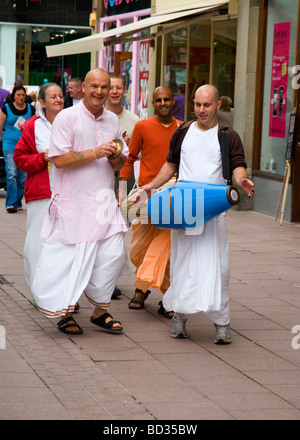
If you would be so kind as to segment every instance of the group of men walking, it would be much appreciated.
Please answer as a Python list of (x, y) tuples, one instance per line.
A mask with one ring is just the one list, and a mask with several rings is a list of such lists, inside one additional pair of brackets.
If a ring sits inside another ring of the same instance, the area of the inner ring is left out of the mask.
[[(53, 123), (48, 157), (56, 167), (52, 196), (41, 233), (44, 243), (31, 289), (38, 308), (48, 317), (60, 317), (58, 329), (68, 334), (80, 334), (83, 330), (73, 317), (75, 306), (83, 292), (94, 308), (90, 319), (93, 324), (110, 331), (120, 333), (123, 328), (121, 322), (114, 319), (108, 312), (112, 295), (128, 261), (124, 243), (124, 234), (129, 230), (118, 207), (136, 178), (140, 189), (134, 202), (139, 202), (142, 189), (148, 194), (170, 181), (178, 179), (224, 184), (219, 136), (221, 128), (228, 131), (230, 166), (236, 185), (247, 192), (250, 198), (254, 192), (254, 185), (248, 178), (242, 142), (235, 131), (218, 123), (217, 112), (220, 106), (219, 91), (212, 85), (201, 86), (196, 92), (194, 103), (196, 120), (187, 122), (176, 120), (172, 114), (174, 99), (171, 89), (163, 85), (154, 90), (152, 99), (155, 115), (143, 121), (123, 108), (122, 101), (126, 88), (122, 77), (108, 74), (104, 69), (92, 69), (86, 76), (82, 85), (83, 97), (77, 105), (72, 105), (59, 113)], [(188, 235), (181, 231), (157, 228), (149, 222), (145, 224), (137, 220), (131, 224), (132, 236), (129, 255), (136, 272), (135, 292), (128, 305), (130, 309), (141, 310), (152, 288), (161, 290), (162, 294), (158, 312), (172, 319), (172, 337), (186, 338), (186, 314), (203, 312), (212, 320), (216, 328), (214, 343), (230, 343), (228, 294), (229, 274), (229, 255), (225, 219), (227, 214), (223, 213), (205, 224), (203, 234)], [(123, 151), (116, 157), (116, 139), (122, 139)]]

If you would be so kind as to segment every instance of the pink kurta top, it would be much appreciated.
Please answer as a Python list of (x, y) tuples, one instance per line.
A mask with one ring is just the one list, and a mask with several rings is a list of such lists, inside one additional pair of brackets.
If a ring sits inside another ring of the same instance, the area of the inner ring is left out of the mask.
[[(106, 158), (102, 158), (75, 168), (55, 168), (54, 183), (52, 201), (47, 212), (41, 234), (42, 240), (47, 240), (56, 227), (59, 227), (61, 243), (72, 244), (102, 240), (120, 232), (126, 232), (127, 229), (117, 203), (114, 191), (114, 173), (110, 161)], [(97, 119), (90, 113), (81, 100), (78, 105), (65, 109), (57, 115), (53, 124), (49, 152), (49, 157), (59, 156), (72, 151), (78, 152), (94, 148), (104, 143), (117, 138), (123, 140), (118, 118), (115, 114), (105, 109)], [(128, 148), (125, 142), (123, 141), (123, 154), (128, 157)]]

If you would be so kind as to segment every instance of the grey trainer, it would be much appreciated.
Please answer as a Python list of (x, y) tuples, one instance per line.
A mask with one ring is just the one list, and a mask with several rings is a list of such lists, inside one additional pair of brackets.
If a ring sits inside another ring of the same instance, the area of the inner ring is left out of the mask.
[(225, 325), (222, 325), (214, 324), (216, 331), (214, 339), (214, 343), (217, 344), (229, 344), (231, 341), (231, 337), (229, 329), (229, 324)]
[(187, 334), (185, 326), (187, 319), (184, 314), (177, 313), (176, 312), (172, 318), (172, 328), (171, 337), (183, 339), (188, 337)]

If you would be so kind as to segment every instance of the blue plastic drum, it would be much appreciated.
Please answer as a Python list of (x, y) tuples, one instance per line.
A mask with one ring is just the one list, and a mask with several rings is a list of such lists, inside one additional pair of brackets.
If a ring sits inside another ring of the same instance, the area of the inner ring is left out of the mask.
[(238, 203), (240, 199), (239, 193), (236, 187), (231, 185), (221, 185), (190, 181), (179, 181), (152, 195), (151, 196), (148, 203), (148, 213), (151, 223), (160, 228), (175, 229), (192, 229), (200, 226)]

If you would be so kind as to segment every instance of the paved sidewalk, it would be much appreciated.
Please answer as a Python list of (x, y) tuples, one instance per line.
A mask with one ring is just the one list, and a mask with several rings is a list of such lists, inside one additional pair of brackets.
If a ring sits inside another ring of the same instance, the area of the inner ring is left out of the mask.
[[(228, 212), (228, 226), (231, 254), (231, 275), (230, 282), (232, 345), (218, 346), (213, 344), (214, 326), (203, 314), (190, 315), (187, 322), (188, 340), (175, 340), (170, 337), (171, 321), (157, 313), (161, 293), (152, 289), (143, 311), (128, 310), (128, 302), (134, 291), (134, 276), (119, 278), (118, 287), (124, 292), (119, 299), (112, 301), (110, 312), (123, 323), (124, 331), (120, 336), (102, 331), (90, 323), (91, 307), (83, 296), (80, 300), (81, 309), (76, 318), (84, 330), (83, 335), (69, 337), (57, 331), (56, 320), (49, 320), (37, 311), (24, 278), (22, 253), (25, 235), (26, 209), (16, 214), (7, 214), (4, 207), (5, 195), (0, 193), (0, 326), (0, 331), (5, 331), (6, 349), (0, 349), (0, 420), (106, 420), (110, 421), (129, 420), (163, 421), (170, 420), (277, 420), (300, 420), (300, 226), (283, 222), (282, 226), (272, 218), (251, 212), (243, 212), (232, 209)], [(126, 239), (128, 245), (131, 236), (128, 232)]]

